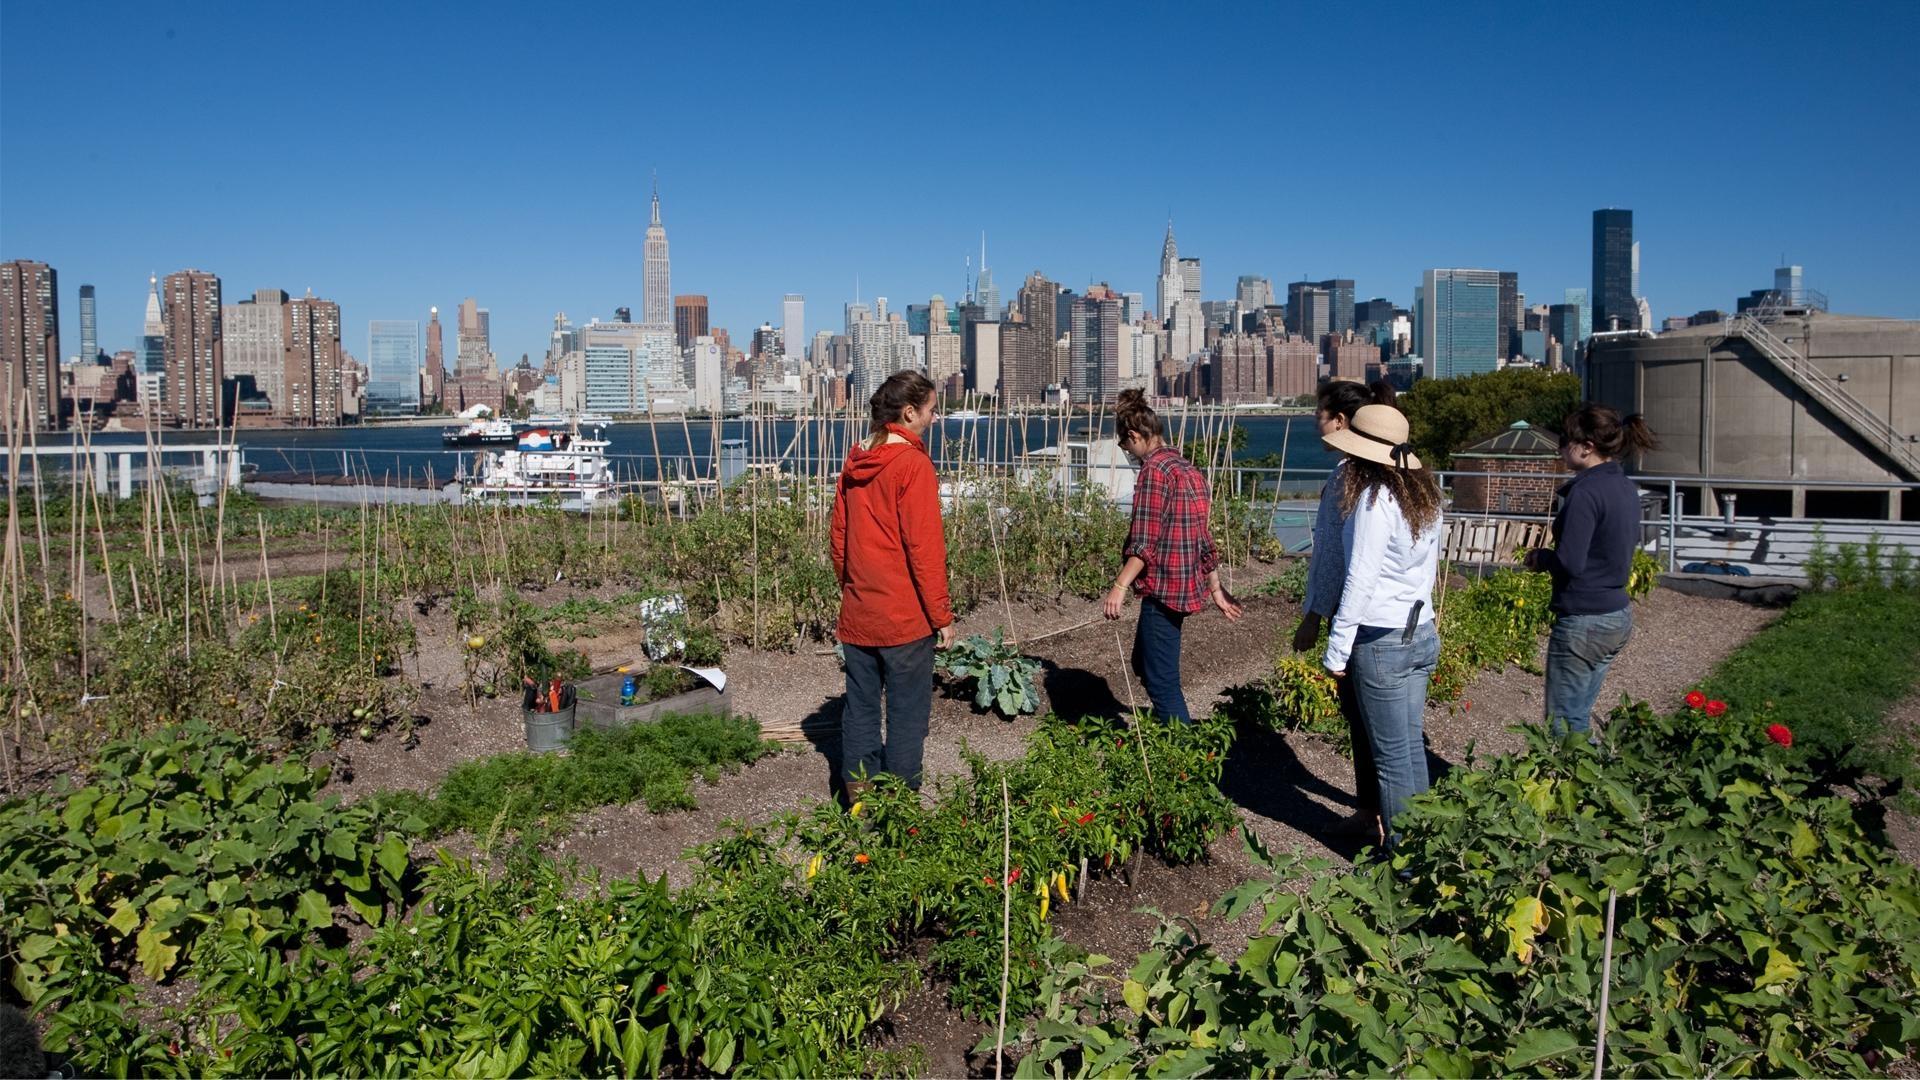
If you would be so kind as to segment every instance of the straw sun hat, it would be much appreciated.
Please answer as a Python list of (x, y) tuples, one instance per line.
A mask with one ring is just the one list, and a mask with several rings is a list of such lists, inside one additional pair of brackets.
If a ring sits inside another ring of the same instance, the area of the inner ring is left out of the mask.
[(1324, 437), (1323, 442), (1330, 447), (1358, 458), (1408, 469), (1424, 468), (1409, 442), (1409, 423), (1398, 409), (1387, 405), (1369, 404), (1357, 410), (1348, 426)]

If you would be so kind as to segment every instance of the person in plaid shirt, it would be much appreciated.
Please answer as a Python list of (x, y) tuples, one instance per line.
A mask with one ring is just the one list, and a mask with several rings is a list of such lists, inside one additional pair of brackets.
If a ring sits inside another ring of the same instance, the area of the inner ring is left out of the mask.
[(1130, 662), (1148, 692), (1155, 713), (1163, 719), (1192, 722), (1181, 685), (1180, 658), (1182, 627), (1186, 617), (1203, 609), (1209, 598), (1231, 620), (1239, 620), (1243, 610), (1220, 582), (1217, 570), (1219, 558), (1209, 527), (1209, 497), (1206, 477), (1165, 442), (1162, 423), (1139, 389), (1122, 392), (1116, 407), (1116, 438), (1121, 448), (1139, 462), (1129, 534), (1123, 551), (1124, 564), (1102, 607), (1107, 619), (1119, 619), (1130, 591), (1139, 594), (1142, 606)]

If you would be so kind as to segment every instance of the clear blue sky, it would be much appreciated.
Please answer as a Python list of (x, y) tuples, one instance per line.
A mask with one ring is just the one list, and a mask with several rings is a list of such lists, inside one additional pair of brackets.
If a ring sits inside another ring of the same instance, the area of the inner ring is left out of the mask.
[(192, 266), (217, 272), (230, 299), (270, 286), (341, 300), (349, 350), (365, 359), (367, 320), (446, 314), (467, 294), (491, 309), (496, 353), (540, 356), (556, 310), (579, 322), (639, 303), (649, 170), (658, 169), (677, 293), (705, 293), (738, 343), (763, 319), (779, 324), (782, 293), (805, 293), (809, 330), (837, 326), (856, 285), (897, 305), (963, 293), (963, 261), (987, 230), (990, 261), (1005, 296), (1034, 268), (1077, 289), (1096, 279), (1149, 294), (1169, 210), (1184, 254), (1203, 257), (1208, 298), (1231, 297), (1235, 275), (1357, 279), (1357, 293), (1407, 303), (1424, 267), (1515, 269), (1531, 302), (1588, 284), (1591, 210), (1632, 207), (1655, 317), (1723, 306), (1769, 280), (1783, 253), (1843, 311), (1920, 318), (1920, 4), (1294, 4), (523, 4), (98, 4), (64, 0), (8, 0), (0, 6), (0, 257), (45, 259), (60, 272), (64, 352), (78, 352), (77, 286), (97, 285), (103, 347), (131, 348), (140, 329), (147, 274)]

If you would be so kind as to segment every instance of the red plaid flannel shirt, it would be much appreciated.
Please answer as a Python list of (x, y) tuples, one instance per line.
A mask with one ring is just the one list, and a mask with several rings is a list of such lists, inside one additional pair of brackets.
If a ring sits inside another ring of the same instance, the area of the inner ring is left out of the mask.
[(1206, 477), (1171, 447), (1163, 447), (1148, 455), (1141, 463), (1133, 497), (1132, 517), (1123, 557), (1139, 556), (1146, 567), (1133, 583), (1136, 593), (1153, 597), (1175, 611), (1192, 614), (1202, 609), (1209, 592), (1206, 579), (1217, 567), (1220, 559), (1209, 529), (1210, 499)]

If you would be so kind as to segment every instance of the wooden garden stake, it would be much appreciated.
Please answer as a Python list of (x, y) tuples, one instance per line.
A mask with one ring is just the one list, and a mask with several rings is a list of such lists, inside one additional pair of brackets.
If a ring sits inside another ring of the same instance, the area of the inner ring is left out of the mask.
[(1596, 1056), (1593, 1077), (1598, 1080), (1603, 1076), (1610, 996), (1613, 939), (1617, 890), (1610, 887), (1608, 899), (1603, 957), (1603, 975), (1597, 1029)]

